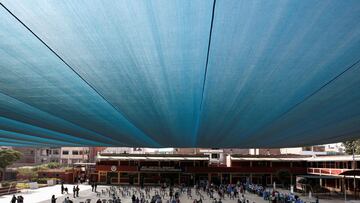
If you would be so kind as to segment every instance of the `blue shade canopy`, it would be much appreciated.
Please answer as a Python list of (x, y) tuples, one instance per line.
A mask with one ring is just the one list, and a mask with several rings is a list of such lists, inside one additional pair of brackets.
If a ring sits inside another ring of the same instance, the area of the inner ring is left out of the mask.
[(360, 137), (360, 1), (319, 1), (294, 1), (200, 0), (172, 0), (74, 1), (70, 0), (30, 1), (6, 0), (0, 3), (0, 145), (27, 146), (47, 145), (52, 146), (125, 146), (172, 147), (275, 147), (309, 145), (341, 141)]

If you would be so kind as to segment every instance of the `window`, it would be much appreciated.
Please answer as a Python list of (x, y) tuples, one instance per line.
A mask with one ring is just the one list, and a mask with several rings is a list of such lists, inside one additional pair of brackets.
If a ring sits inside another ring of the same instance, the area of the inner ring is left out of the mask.
[(79, 155), (79, 151), (77, 150), (73, 150), (72, 153), (74, 155)]
[(65, 155), (69, 155), (69, 151), (67, 150), (65, 150), (61, 152), (63, 153), (61, 154)]
[(306, 151), (312, 151), (312, 147), (310, 146), (306, 146), (301, 148), (303, 149), (301, 150)]
[(53, 149), (52, 154), (57, 155), (59, 154), (59, 150), (54, 150)]
[(213, 153), (211, 155), (211, 159), (219, 159), (219, 154)]

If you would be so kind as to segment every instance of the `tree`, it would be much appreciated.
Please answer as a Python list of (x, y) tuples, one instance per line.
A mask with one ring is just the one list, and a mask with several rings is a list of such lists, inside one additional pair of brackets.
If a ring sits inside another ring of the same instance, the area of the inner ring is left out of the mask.
[(354, 140), (343, 142), (343, 144), (345, 148), (345, 152), (348, 154), (353, 154), (353, 150), (355, 154), (360, 154), (360, 139), (357, 140)]
[(32, 180), (38, 177), (38, 174), (36, 168), (21, 167), (23, 168), (18, 168), (17, 173), (18, 171), (17, 178), (19, 180)]
[[(0, 150), (0, 172), (4, 173), (7, 166), (11, 165), (12, 164), (16, 161), (20, 159), (21, 157), (21, 153), (17, 151), (10, 149), (2, 149), (4, 150)], [(3, 176), (2, 176), (0, 177), (5, 177)]]

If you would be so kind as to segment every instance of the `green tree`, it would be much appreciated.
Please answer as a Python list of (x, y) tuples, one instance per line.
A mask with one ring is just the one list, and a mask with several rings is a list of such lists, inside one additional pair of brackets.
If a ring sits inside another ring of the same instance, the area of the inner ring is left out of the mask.
[[(0, 150), (0, 171), (2, 174), (4, 174), (6, 167), (12, 164), (16, 161), (20, 159), (21, 157), (21, 153), (17, 151), (10, 149), (2, 149), (4, 150)], [(3, 175), (1, 177), (5, 177)]]
[(360, 154), (360, 139), (357, 140), (355, 140), (343, 142), (343, 144), (345, 148), (345, 152), (348, 154), (353, 154), (353, 150), (355, 154)]
[(30, 180), (30, 181), (37, 178), (38, 176), (37, 170), (36, 168), (22, 167), (20, 168), (18, 168), (18, 170), (17, 179), (22, 180)]

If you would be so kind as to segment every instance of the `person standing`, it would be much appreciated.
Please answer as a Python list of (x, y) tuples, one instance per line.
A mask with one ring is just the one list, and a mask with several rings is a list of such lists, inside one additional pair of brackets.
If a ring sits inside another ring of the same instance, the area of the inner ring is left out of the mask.
[(17, 202), (19, 203), (23, 203), (23, 197), (21, 195), (17, 197)]
[(136, 198), (134, 194), (133, 193), (131, 200), (132, 198), (132, 203), (135, 203)]
[(57, 197), (56, 199), (54, 194), (53, 196), (52, 194), (51, 203), (56, 203)]
[(61, 184), (61, 194), (65, 193), (64, 192), (64, 186), (62, 182)]
[(17, 199), (15, 195), (14, 194), (11, 200), (11, 203), (16, 203)]
[(79, 197), (79, 192), (80, 188), (79, 190), (79, 185), (77, 185), (76, 188), (76, 197)]
[(73, 198), (76, 198), (76, 188), (77, 187), (73, 186)]

